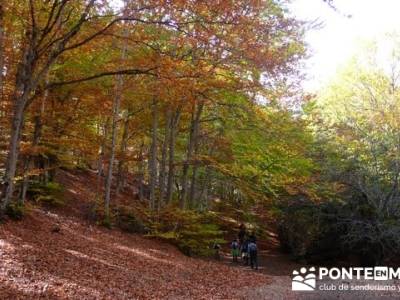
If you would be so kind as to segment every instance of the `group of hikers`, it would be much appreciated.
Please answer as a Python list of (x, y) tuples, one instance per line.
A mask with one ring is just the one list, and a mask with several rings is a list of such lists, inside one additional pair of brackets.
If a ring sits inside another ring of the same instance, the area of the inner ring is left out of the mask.
[[(257, 242), (255, 234), (252, 232), (249, 234), (247, 233), (245, 225), (241, 224), (239, 228), (238, 237), (233, 240), (230, 245), (233, 262), (235, 263), (239, 262), (239, 256), (241, 257), (245, 265), (250, 265), (252, 269), (258, 270), (258, 265)], [(215, 258), (220, 260), (220, 252), (221, 246), (215, 242), (213, 248), (215, 252)]]
[(258, 269), (257, 248), (257, 241), (254, 233), (247, 234), (245, 224), (241, 224), (239, 228), (238, 237), (233, 240), (231, 244), (231, 251), (233, 262), (238, 262), (239, 255), (241, 257), (245, 265), (250, 265), (253, 270), (253, 268)]

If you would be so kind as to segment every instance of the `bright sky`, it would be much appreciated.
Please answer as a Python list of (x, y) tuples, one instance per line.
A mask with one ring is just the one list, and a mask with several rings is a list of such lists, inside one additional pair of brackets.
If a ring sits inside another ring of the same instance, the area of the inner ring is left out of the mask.
[[(334, 3), (338, 10), (338, 13), (321, 0), (294, 0), (290, 7), (295, 16), (304, 20), (318, 20), (324, 23), (323, 28), (306, 33), (306, 39), (310, 46), (312, 52), (312, 56), (307, 63), (307, 72), (309, 79), (305, 82), (304, 87), (308, 90), (312, 91), (317, 89), (336, 73), (337, 68), (355, 54), (358, 45), (361, 40), (378, 38), (386, 33), (395, 31), (396, 30), (400, 32), (400, 0), (334, 0)], [(344, 17), (351, 14), (351, 18)]]

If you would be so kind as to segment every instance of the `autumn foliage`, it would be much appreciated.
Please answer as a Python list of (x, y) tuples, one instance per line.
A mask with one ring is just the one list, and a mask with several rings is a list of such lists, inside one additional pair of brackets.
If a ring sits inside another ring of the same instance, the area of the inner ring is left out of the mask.
[[(265, 178), (281, 170), (260, 165), (250, 166), (251, 160), (269, 160), (280, 151), (291, 151), (301, 159), (303, 149), (291, 150), (291, 137), (281, 145), (263, 144), (241, 146), (244, 132), (251, 129), (250, 140), (256, 140), (259, 136), (275, 134), (267, 129), (278, 111), (280, 99), (293, 91), (298, 62), (305, 53), (301, 37), (301, 24), (287, 16), (283, 7), (272, 1), (124, 1), (119, 5), (105, 1), (32, 1), (24, 3), (13, 1), (2, 4), (1, 69), (2, 110), (1, 114), (3, 178), (1, 202), (1, 212), (14, 203), (22, 205), (38, 184), (45, 186), (52, 182), (58, 168), (79, 168), (96, 170), (98, 177), (94, 193), (96, 203), (103, 199), (103, 217), (110, 223), (114, 195), (131, 189), (131, 196), (147, 202), (150, 211), (156, 212), (176, 203), (180, 208), (206, 212), (216, 198), (229, 201), (250, 198), (267, 199), (268, 190), (284, 189), (292, 183), (290, 178), (282, 178), (266, 185)], [(288, 126), (288, 135), (299, 123), (287, 115), (287, 124), (273, 126)], [(272, 149), (267, 154), (257, 153), (254, 147)], [(295, 165), (293, 172), (286, 176), (298, 176)], [(263, 105), (266, 100), (271, 108)], [(252, 183), (260, 188), (251, 188)]]

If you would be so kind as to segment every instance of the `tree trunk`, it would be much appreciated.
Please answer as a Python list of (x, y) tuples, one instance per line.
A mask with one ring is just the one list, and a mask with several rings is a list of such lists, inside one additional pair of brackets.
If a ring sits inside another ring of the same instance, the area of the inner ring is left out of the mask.
[(158, 122), (158, 104), (156, 99), (154, 97), (152, 105), (152, 140), (150, 149), (149, 162), (149, 173), (150, 203), (150, 207), (153, 211), (156, 206), (156, 197), (157, 175), (157, 150), (158, 146), (157, 144)]
[[(32, 156), (28, 155), (25, 161), (24, 160), (23, 177), (22, 189), (21, 191), (20, 204), (24, 204), (26, 198), (26, 194), (29, 187), (29, 180), (30, 176), (28, 174), (30, 170), (30, 165), (32, 160)], [(36, 147), (39, 143), (41, 135), (41, 131), (42, 125), (41, 117), (42, 116), (38, 115), (34, 117), (34, 132), (32, 142), (32, 148)]]
[(201, 207), (203, 211), (206, 210), (208, 210), (208, 203), (209, 191), (211, 184), (212, 181), (211, 170), (209, 166), (207, 166), (205, 172), (204, 179), (202, 185), (202, 187), (200, 193), (199, 198), (201, 201)]
[[(199, 166), (199, 164), (196, 160), (193, 165), (192, 175), (191, 182), (190, 191), (188, 200), (189, 208), (193, 208), (193, 203), (195, 196), (197, 180), (197, 173)], [(194, 126), (193, 137), (193, 149), (195, 157), (198, 153), (199, 144), (199, 140), (200, 134), (199, 136), (200, 128), (200, 119), (201, 111), (199, 117), (197, 121), (197, 125)], [(209, 148), (212, 149), (212, 146)]]
[(100, 189), (103, 173), (103, 167), (105, 152), (108, 130), (107, 131), (109, 121), (108, 117), (104, 124), (99, 125), (101, 126), (100, 130), (102, 131), (102, 139), (99, 151), (99, 156), (97, 166), (97, 173), (96, 194), (96, 203), (101, 198), (100, 196), (101, 192)]
[(117, 79), (117, 84), (118, 86), (116, 90), (116, 94), (113, 103), (113, 112), (112, 121), (111, 136), (112, 134), (111, 141), (110, 156), (106, 178), (105, 189), (105, 217), (108, 221), (110, 214), (109, 216), (109, 211), (111, 191), (112, 180), (113, 166), (115, 158), (115, 150), (117, 137), (118, 117), (121, 98), (121, 91), (120, 87), (122, 86), (122, 79), (120, 74)]
[(30, 46), (27, 45), (23, 53), (23, 58), (21, 62), (17, 67), (16, 81), (14, 93), (14, 99), (13, 112), (11, 124), (11, 130), (7, 158), (5, 164), (5, 169), (4, 182), (1, 199), (0, 208), (0, 215), (4, 213), (5, 209), (10, 202), (12, 198), (14, 190), (14, 182), (16, 173), (20, 141), (25, 109), (30, 95), (35, 88), (32, 83), (32, 69), (36, 58)]
[[(39, 113), (34, 117), (34, 132), (32, 142), (32, 148), (34, 148), (39, 144), (42, 134), (42, 118), (45, 112), (46, 101), (48, 97), (49, 92), (50, 91), (46, 90), (42, 98), (40, 109)], [(26, 194), (29, 187), (29, 180), (30, 176), (28, 176), (30, 165), (32, 160), (32, 156), (28, 154), (28, 156), (24, 162), (23, 173), (23, 180), (21, 193), (20, 204), (24, 204), (26, 198)], [(48, 72), (45, 76), (45, 82), (47, 85), (49, 81), (48, 76)], [(47, 174), (49, 172), (46, 170), (43, 171)]]
[(129, 121), (128, 114), (126, 114), (124, 120), (124, 124), (122, 136), (122, 139), (120, 147), (120, 158), (118, 161), (117, 181), (116, 188), (116, 194), (118, 195), (125, 184), (124, 167), (125, 167), (123, 154), (124, 155), (125, 155), (127, 147), (128, 133), (128, 129)]
[(0, 108), (2, 108), (4, 99), (3, 98), (3, 81), (4, 61), (4, 8), (2, 3), (0, 3), (0, 101)]
[(180, 205), (181, 209), (185, 209), (187, 202), (188, 177), (189, 171), (190, 161), (192, 157), (197, 137), (196, 134), (198, 130), (201, 115), (203, 108), (203, 103), (199, 103), (196, 108), (192, 118), (191, 127), (190, 131), (188, 144), (186, 158), (183, 164), (182, 177), (182, 191), (180, 201)]
[[(212, 179), (211, 168), (208, 164), (205, 168), (204, 178), (202, 182), (202, 184), (198, 198), (201, 202), (201, 206), (202, 210), (207, 210), (208, 208), (208, 201), (209, 189), (211, 185)], [(215, 146), (214, 144), (209, 148), (208, 153), (208, 157), (212, 157), (212, 156), (214, 152)]]
[[(109, 164), (108, 167), (105, 186), (105, 219), (109, 221), (110, 214), (109, 210), (110, 206), (110, 202), (112, 181), (113, 166), (115, 158), (115, 150), (117, 141), (118, 121), (120, 105), (121, 100), (122, 96), (123, 80), (123, 75), (117, 75), (116, 80), (115, 95), (113, 103), (113, 109), (111, 135), (112, 135)], [(121, 56), (122, 61), (126, 58), (127, 45), (127, 41), (125, 40), (122, 51)], [(124, 30), (123, 35), (126, 36), (128, 31)]]
[(166, 181), (165, 183), (166, 175), (166, 167), (167, 155), (168, 145), (169, 133), (171, 125), (171, 117), (172, 113), (170, 109), (169, 108), (166, 114), (165, 127), (164, 138), (162, 146), (160, 167), (159, 176), (159, 191), (160, 195), (159, 197), (160, 207), (165, 201), (165, 189)]
[(171, 202), (172, 200), (173, 192), (174, 176), (174, 172), (175, 146), (175, 142), (177, 134), (177, 129), (179, 122), (181, 113), (181, 109), (179, 107), (176, 111), (174, 116), (171, 121), (170, 125), (171, 127), (169, 131), (169, 147), (168, 170), (167, 184), (166, 195), (166, 202), (167, 204)]
[(194, 206), (195, 192), (196, 192), (197, 184), (197, 176), (198, 166), (196, 162), (193, 166), (193, 167), (190, 186), (190, 191), (188, 199), (188, 206), (191, 210)]
[(14, 190), (14, 181), (16, 173), (17, 163), (18, 158), (19, 146), (21, 135), (21, 128), (23, 123), (24, 109), (26, 102), (26, 96), (24, 93), (21, 97), (16, 97), (14, 106), (10, 139), (8, 153), (5, 166), (6, 168), (4, 178), (4, 182), (1, 201), (0, 206), (0, 214), (2, 214), (7, 206), (11, 201)]
[(143, 141), (140, 147), (139, 154), (138, 160), (139, 158), (138, 172), (139, 170), (139, 200), (142, 201), (144, 200), (144, 158), (143, 154), (144, 148), (144, 143)]

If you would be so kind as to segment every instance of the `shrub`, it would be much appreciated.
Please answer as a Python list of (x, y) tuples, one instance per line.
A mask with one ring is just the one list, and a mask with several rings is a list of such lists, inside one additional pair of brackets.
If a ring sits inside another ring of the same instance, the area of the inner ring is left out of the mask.
[(396, 210), (388, 210), (383, 213), (381, 209), (370, 204), (361, 197), (353, 197), (349, 203), (345, 207), (338, 219), (338, 220), (346, 229), (345, 233), (341, 236), (341, 242), (345, 248), (359, 256), (362, 264), (368, 266), (380, 264), (385, 259), (389, 259), (396, 258), (400, 252), (400, 224), (399, 217)]
[(204, 257), (211, 256), (215, 253), (211, 246), (216, 242), (221, 244), (225, 242), (222, 238), (223, 233), (215, 223), (214, 217), (210, 214), (206, 213), (199, 213), (192, 211), (186, 211), (178, 209), (170, 209), (165, 210), (160, 214), (158, 222), (154, 222), (152, 228), (152, 235), (166, 240), (174, 244), (185, 254), (189, 256), (202, 256)]
[(149, 233), (150, 228), (146, 225), (144, 220), (140, 217), (138, 212), (134, 211), (132, 208), (124, 206), (119, 206), (116, 211), (115, 216), (116, 221), (116, 225), (123, 230), (134, 233), (138, 233), (143, 234)]
[(6, 208), (5, 214), (9, 217), (14, 220), (21, 220), (25, 214), (26, 211), (25, 206), (19, 203), (10, 203)]
[(110, 229), (112, 228), (112, 224), (111, 219), (110, 217), (106, 217), (102, 219), (100, 219), (102, 220), (98, 222), (98, 224), (107, 228)]
[(358, 263), (364, 266), (373, 266), (382, 263), (385, 259), (389, 260), (397, 257), (400, 252), (400, 219), (391, 214), (385, 215), (380, 214), (377, 209), (370, 205), (361, 197), (354, 195), (345, 202), (336, 201), (320, 203), (308, 201), (297, 202), (281, 208), (280, 213), (276, 216), (280, 219), (278, 234), (280, 242), (284, 249), (289, 250), (296, 259), (305, 259), (311, 262), (318, 262), (340, 258), (347, 260), (351, 257), (358, 257)]
[(282, 248), (292, 253), (295, 259), (323, 260), (335, 258), (341, 255), (343, 251), (341, 243), (341, 239), (344, 229), (337, 221), (341, 204), (338, 202), (315, 203), (311, 201), (305, 200), (303, 201), (294, 203), (281, 208), (277, 217), (279, 218), (278, 235)]
[(59, 184), (55, 182), (50, 182), (46, 184), (40, 183), (35, 183), (30, 186), (28, 192), (36, 202), (52, 207), (58, 207), (64, 205), (63, 192), (63, 187)]

